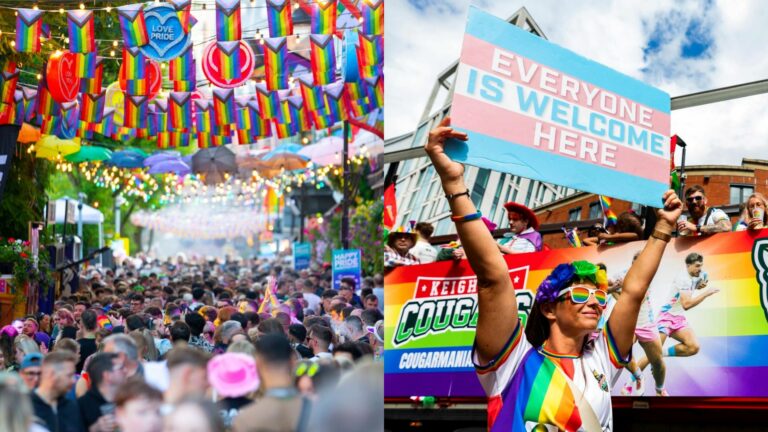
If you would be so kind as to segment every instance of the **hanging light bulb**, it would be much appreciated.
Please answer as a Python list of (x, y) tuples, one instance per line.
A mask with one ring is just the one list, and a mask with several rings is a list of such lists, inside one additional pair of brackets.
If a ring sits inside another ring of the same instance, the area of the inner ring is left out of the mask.
[(106, 10), (107, 13), (111, 13), (112, 9), (111, 5), (108, 5), (105, 10)]
[(116, 53), (115, 50), (110, 50), (110, 56), (113, 57), (117, 54)]
[(34, 5), (33, 5), (32, 9), (34, 10), (38, 10), (39, 8), (37, 4), (36, 4)]
[(65, 10), (63, 8), (59, 8), (59, 12), (60, 14), (64, 14)]
[(80, 3), (79, 6), (80, 9), (83, 10), (85, 9), (85, 7), (84, 3)]

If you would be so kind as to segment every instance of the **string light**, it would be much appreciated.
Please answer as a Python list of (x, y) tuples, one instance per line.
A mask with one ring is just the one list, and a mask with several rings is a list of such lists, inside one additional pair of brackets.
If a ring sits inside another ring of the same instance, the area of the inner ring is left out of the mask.
[(65, 12), (66, 11), (62, 8), (59, 8), (59, 12), (60, 14), (64, 14)]
[(114, 46), (112, 47), (117, 47), (118, 45), (118, 41), (116, 40), (114, 40), (112, 44)]
[(79, 6), (80, 9), (83, 10), (85, 9), (85, 7), (84, 3), (80, 3)]
[(111, 6), (107, 6), (105, 10), (106, 10), (107, 13), (111, 13), (112, 9), (112, 7)]

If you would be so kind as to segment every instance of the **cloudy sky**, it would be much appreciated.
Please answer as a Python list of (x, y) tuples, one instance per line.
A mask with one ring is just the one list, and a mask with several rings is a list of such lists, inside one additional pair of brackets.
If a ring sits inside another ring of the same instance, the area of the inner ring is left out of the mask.
[[(768, 2), (756, 0), (717, 0), (573, 1), (541, 0), (525, 2), (521, 0), (396, 0), (386, 4), (386, 137), (393, 137), (413, 130), (417, 125), (437, 75), (458, 58), (469, 3), (473, 4), (505, 20), (522, 6), (526, 7), (550, 41), (661, 89), (674, 96), (764, 79), (768, 79), (768, 55), (763, 54), (768, 41)], [(740, 164), (742, 157), (768, 159), (768, 95), (760, 95), (715, 104), (672, 111), (672, 133), (680, 135), (688, 144), (687, 164)]]

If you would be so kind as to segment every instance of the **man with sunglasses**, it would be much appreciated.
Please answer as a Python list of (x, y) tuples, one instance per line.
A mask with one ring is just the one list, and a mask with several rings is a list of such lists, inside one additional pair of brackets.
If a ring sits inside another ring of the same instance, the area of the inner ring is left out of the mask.
[(685, 190), (685, 197), (690, 220), (678, 220), (678, 232), (682, 235), (696, 235), (709, 234), (721, 232), (730, 232), (732, 228), (731, 220), (723, 210), (713, 207), (707, 207), (708, 201), (703, 187), (699, 185), (694, 185)]

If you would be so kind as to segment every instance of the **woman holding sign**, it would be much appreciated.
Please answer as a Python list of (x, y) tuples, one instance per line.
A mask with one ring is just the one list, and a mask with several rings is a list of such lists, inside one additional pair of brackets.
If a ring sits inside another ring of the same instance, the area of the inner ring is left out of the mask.
[(605, 328), (597, 337), (591, 337), (596, 330), (607, 299), (605, 271), (586, 261), (561, 264), (540, 284), (525, 330), (518, 316), (516, 297), (505, 261), (471, 200), (463, 179), (464, 167), (447, 156), (444, 151), (445, 139), (468, 140), (467, 134), (453, 130), (447, 117), (430, 134), (425, 149), (441, 179), (466, 256), (478, 280), (479, 311), (473, 356), (478, 377), (488, 396), (489, 429), (523, 431), (542, 425), (569, 431), (612, 431), (611, 389), (621, 370), (630, 359), (635, 325), (642, 300), (655, 273), (683, 205), (672, 190), (663, 195), (664, 209), (659, 211), (655, 231), (625, 277), (623, 294), (619, 299)]

